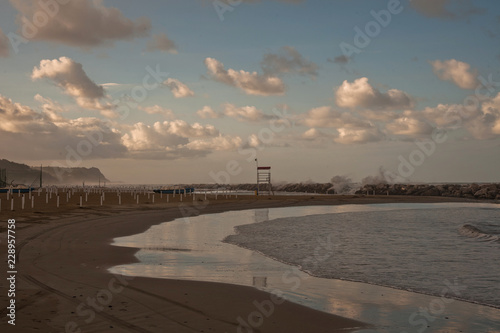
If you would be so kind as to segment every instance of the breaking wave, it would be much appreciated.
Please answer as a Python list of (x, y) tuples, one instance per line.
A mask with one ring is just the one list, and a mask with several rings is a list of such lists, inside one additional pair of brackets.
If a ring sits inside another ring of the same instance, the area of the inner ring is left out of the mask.
[(459, 233), (464, 236), (477, 239), (482, 241), (495, 242), (500, 242), (500, 225), (491, 223), (478, 223), (475, 225), (469, 224), (465, 224), (459, 228)]

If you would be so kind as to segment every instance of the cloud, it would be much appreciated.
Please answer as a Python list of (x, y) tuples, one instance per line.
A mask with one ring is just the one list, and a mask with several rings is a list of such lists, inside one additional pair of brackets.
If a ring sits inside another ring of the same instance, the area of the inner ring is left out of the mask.
[(9, 39), (7, 37), (4, 33), (0, 27), (0, 57), (8, 57), (10, 53)]
[(450, 1), (448, 0), (414, 0), (410, 3), (412, 7), (419, 12), (429, 17), (446, 17), (451, 18), (455, 15), (449, 11), (446, 7)]
[(411, 5), (416, 11), (428, 17), (449, 19), (464, 18), (468, 17), (474, 14), (479, 14), (484, 12), (484, 10), (474, 6), (471, 1), (457, 0), (412, 0)]
[(105, 83), (101, 84), (101, 86), (106, 87), (120, 87), (125, 85), (117, 83), (112, 83), (113, 82), (109, 83)]
[[(470, 113), (464, 105), (451, 104), (440, 104), (435, 107), (427, 107), (419, 113), (423, 118), (433, 123), (438, 127), (443, 128), (453, 128), (457, 126), (457, 124), (462, 123), (462, 119), (470, 117)], [(478, 111), (474, 111), (475, 114)]]
[(478, 85), (477, 74), (477, 70), (471, 70), (471, 66), (469, 64), (453, 59), (442, 61), (438, 60), (434, 61), (429, 61), (433, 68), (433, 71), (438, 78), (444, 81), (450, 81), (459, 87), (463, 89), (475, 89)]
[(20, 104), (0, 95), (0, 136), (4, 145), (3, 154), (21, 159), (31, 158), (38, 160), (65, 160), (77, 165), (82, 159), (109, 158), (125, 158), (170, 159), (206, 155), (216, 150), (235, 150), (240, 146), (242, 141), (240, 137), (223, 135), (212, 125), (190, 124), (182, 120), (156, 122), (152, 125), (148, 125), (141, 122), (131, 125), (121, 125), (91, 117), (83, 117), (75, 119), (69, 119), (62, 116), (61, 112), (65, 112), (64, 108), (50, 99), (37, 95), (34, 99), (40, 103), (40, 111), (36, 111), (29, 107)]
[(469, 120), (465, 123), (465, 127), (470, 134), (476, 139), (481, 140), (491, 139), (495, 139), (500, 137), (500, 114), (496, 113), (482, 113), (482, 114)]
[(223, 115), (217, 113), (209, 106), (204, 106), (203, 108), (197, 111), (197, 114), (200, 118), (205, 119), (212, 119), (221, 118)]
[(215, 80), (231, 86), (237, 87), (249, 95), (259, 95), (263, 96), (278, 95), (283, 95), (285, 91), (285, 87), (283, 82), (279, 77), (265, 75), (261, 75), (256, 72), (247, 72), (242, 70), (238, 71), (231, 69), (226, 70), (222, 63), (213, 58), (206, 58), (205, 63), (209, 75)]
[(301, 137), (302, 139), (311, 141), (323, 138), (328, 136), (315, 128), (311, 128), (303, 133), (302, 133)]
[(318, 73), (318, 68), (317, 64), (307, 60), (293, 47), (286, 46), (281, 48), (280, 54), (275, 54), (271, 53), (265, 54), (261, 63), (261, 66), (265, 74), (270, 76), (288, 73), (296, 73), (302, 75), (309, 75), (313, 78), (317, 77)]
[(140, 122), (133, 125), (131, 129), (127, 133), (122, 136), (122, 140), (125, 146), (131, 151), (161, 151), (168, 150), (169, 147), (186, 144), (190, 141), (188, 138), (180, 135), (173, 130), (169, 122), (157, 122), (152, 126)]
[(363, 118), (371, 121), (375, 121), (388, 122), (398, 118), (402, 115), (399, 111), (391, 110), (380, 110), (364, 109), (360, 109), (356, 111), (358, 112), (358, 114)]
[(176, 120), (169, 123), (164, 121), (163, 125), (168, 127), (171, 132), (183, 137), (189, 138), (196, 137), (211, 137), (219, 135), (219, 131), (212, 125), (202, 125), (198, 123), (191, 125), (186, 122), (182, 120)]
[[(435, 107), (427, 107), (422, 110), (406, 110), (402, 112), (388, 111), (380, 112), (381, 116), (377, 117), (378, 113), (368, 110), (352, 111), (341, 111), (328, 106), (314, 108), (295, 117), (298, 124), (310, 128), (295, 139), (323, 144), (332, 138), (334, 142), (344, 144), (354, 144), (381, 141), (387, 137), (405, 141), (425, 137), (430, 137), (435, 129), (458, 130), (457, 135), (466, 138), (472, 138), (478, 140), (495, 139), (500, 138), (500, 92), (497, 96), (488, 99), (484, 98), (478, 108), (476, 107), (453, 104), (440, 104)], [(326, 128), (334, 129), (330, 131), (319, 131)]]
[[(298, 123), (312, 128), (301, 134), (300, 139), (308, 141), (323, 142), (327, 139), (332, 140), (337, 143), (344, 144), (359, 144), (384, 140), (384, 135), (375, 124), (361, 118), (350, 112), (343, 112), (324, 105), (323, 107), (313, 108), (306, 113), (298, 116)], [(330, 128), (335, 129), (329, 133), (321, 132), (316, 128)]]
[(125, 131), (121, 138), (124, 145), (128, 150), (128, 155), (133, 158), (144, 159), (174, 159), (183, 157), (204, 156), (214, 151), (227, 150), (235, 150), (241, 145), (241, 139), (237, 136), (223, 136), (213, 125), (202, 125), (198, 123), (190, 124), (182, 120), (156, 122), (152, 125), (148, 125), (140, 122), (133, 125)]
[(227, 103), (225, 104), (223, 113), (224, 115), (238, 120), (244, 122), (256, 122), (260, 121), (264, 119), (269, 119), (271, 116), (266, 115), (260, 110), (253, 106), (236, 107), (235, 105)]
[(419, 116), (432, 124), (436, 127), (444, 129), (461, 129), (471, 137), (478, 140), (493, 139), (500, 138), (500, 93), (493, 98), (485, 99), (482, 104), (478, 107), (450, 104), (440, 104), (434, 108), (428, 107), (420, 112), (415, 112), (415, 116)]
[(482, 105), (480, 110), (474, 110), (477, 112), (469, 112), (465, 118), (465, 126), (470, 133), (477, 139), (492, 139), (500, 137), (500, 92), (493, 98), (485, 101)]
[(198, 156), (202, 156), (207, 154), (214, 150), (233, 150), (237, 148), (238, 137), (223, 136), (213, 125), (202, 125), (198, 123), (190, 124), (182, 120), (169, 121), (156, 122), (152, 125), (148, 125), (141, 122), (135, 124), (124, 130), (121, 139), (123, 144), (128, 150), (130, 157), (134, 158), (157, 159), (173, 159), (183, 157)]
[(18, 10), (17, 22), (20, 27), (19, 32), (24, 38), (31, 40), (44, 40), (79, 47), (90, 48), (105, 45), (109, 45), (118, 40), (130, 40), (135, 38), (147, 36), (151, 29), (151, 23), (149, 19), (143, 17), (133, 21), (125, 17), (119, 9), (112, 7), (105, 7), (102, 0), (82, 0), (66, 1), (61, 5), (59, 1), (53, 2), (59, 11), (47, 18), (47, 23), (43, 25), (39, 24), (35, 29), (25, 29), (26, 20), (30, 21), (36, 14), (45, 13), (46, 1), (16, 0), (10, 0), (11, 4)]
[(246, 144), (246, 147), (251, 147), (255, 148), (260, 146), (264, 146), (264, 144), (257, 134), (252, 134), (248, 136)]
[(342, 55), (335, 57), (333, 60), (329, 58), (326, 60), (329, 62), (335, 63), (337, 64), (344, 65), (348, 64), (351, 60), (351, 58), (345, 55)]
[(189, 149), (203, 151), (230, 151), (235, 150), (242, 146), (242, 139), (238, 136), (220, 135), (212, 138), (193, 140), (185, 146)]
[(39, 67), (33, 68), (32, 77), (33, 80), (45, 78), (51, 79), (55, 83), (67, 93), (74, 97), (82, 97), (90, 99), (96, 99), (103, 98), (105, 95), (103, 87), (96, 84), (89, 78), (83, 69), (83, 66), (69, 58), (65, 57), (60, 57), (62, 58), (51, 60), (42, 60)]
[(368, 83), (368, 78), (364, 77), (357, 79), (352, 83), (349, 83), (346, 79), (342, 84), (335, 92), (337, 105), (342, 107), (353, 108), (359, 107), (388, 110), (414, 108), (414, 103), (413, 98), (405, 92), (395, 89), (391, 89), (384, 93), (381, 92)]
[[(91, 117), (87, 118), (67, 119), (60, 114), (62, 107), (51, 100), (38, 95), (34, 98), (41, 104), (41, 111), (37, 112), (29, 107), (20, 104), (0, 95), (0, 137), (2, 137), (3, 153), (14, 158), (24, 159), (28, 158), (41, 160), (54, 159), (65, 159), (72, 151), (71, 161), (75, 161), (75, 156), (82, 158), (106, 158), (121, 157), (125, 155), (127, 149), (122, 145), (120, 135), (110, 127), (108, 123), (99, 119)], [(90, 144), (90, 138), (100, 143), (97, 145)], [(80, 156), (76, 155), (79, 150), (81, 152)]]
[(161, 51), (174, 54), (177, 54), (176, 46), (175, 42), (168, 38), (168, 37), (165, 33), (161, 33), (159, 34), (153, 35), (152, 39), (147, 42), (147, 47), (146, 49), (148, 52)]
[(103, 103), (100, 101), (106, 97), (104, 87), (98, 85), (89, 78), (83, 69), (82, 65), (65, 56), (58, 59), (48, 60), (42, 60), (39, 66), (33, 69), (31, 77), (34, 80), (43, 79), (45, 78), (50, 80), (63, 90), (67, 94), (73, 97), (79, 105), (84, 108), (98, 110), (102, 111), (105, 116), (113, 116), (113, 106), (108, 103)]
[(337, 129), (338, 135), (334, 140), (335, 142), (343, 144), (358, 144), (381, 141), (384, 137), (383, 133), (381, 133), (379, 129), (374, 127), (369, 129), (353, 129), (341, 128)]
[(340, 69), (346, 73), (349, 74), (354, 75), (358, 75), (360, 74), (355, 71), (356, 70), (350, 69), (346, 66), (351, 63), (354, 59), (354, 58), (353, 54), (351, 57), (344, 55), (339, 55), (333, 59), (329, 58), (327, 58), (327, 62), (332, 63), (339, 65)]
[(177, 79), (170, 78), (163, 82), (164, 86), (165, 85), (170, 89), (173, 94), (175, 98), (182, 98), (187, 97), (194, 96), (194, 92), (186, 85)]
[(241, 138), (230, 136), (224, 136), (216, 129), (211, 125), (204, 126), (197, 123), (191, 125), (181, 120), (158, 122), (151, 126), (141, 122), (134, 124), (128, 132), (122, 136), (123, 143), (128, 149), (132, 157), (136, 158), (159, 159), (172, 159), (181, 157), (198, 156), (202, 156), (217, 150), (236, 150), (241, 144)]
[(407, 117), (401, 117), (386, 125), (386, 129), (392, 134), (401, 136), (415, 138), (413, 137), (429, 136), (432, 132), (434, 128), (428, 123), (415, 118)]
[(164, 116), (166, 119), (170, 119), (172, 120), (176, 118), (172, 110), (164, 108), (158, 105), (153, 105), (155, 106), (147, 107), (143, 107), (139, 106), (138, 109), (152, 115), (156, 115), (156, 114)]
[(40, 105), (42, 112), (50, 121), (55, 122), (64, 121), (64, 117), (60, 114), (67, 111), (62, 105), (55, 101), (49, 98), (46, 98), (37, 93), (34, 98)]
[(254, 133), (249, 135), (241, 146), (243, 148), (273, 147), (287, 148), (290, 147), (289, 141), (294, 137), (289, 137), (281, 136), (276, 132), (272, 132), (265, 135), (265, 137), (261, 135), (261, 133), (258, 134)]
[(51, 117), (47, 117), (42, 113), (38, 113), (26, 106), (17, 103), (13, 103), (12, 100), (0, 95), (0, 131), (14, 133), (23, 133), (31, 130), (35, 132), (40, 131), (51, 131), (56, 128), (50, 121)]
[(314, 108), (303, 114), (298, 116), (298, 123), (313, 128), (362, 128), (368, 128), (372, 126), (369, 122), (354, 116), (351, 112), (343, 112), (336, 110), (329, 106), (324, 106), (322, 107)]

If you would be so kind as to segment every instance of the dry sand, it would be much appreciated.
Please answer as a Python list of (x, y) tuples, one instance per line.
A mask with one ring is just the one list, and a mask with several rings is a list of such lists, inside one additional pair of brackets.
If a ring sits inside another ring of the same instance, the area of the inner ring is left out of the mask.
[[(6, 210), (6, 196), (2, 194), (1, 250), (7, 253), (5, 233), (7, 219), (16, 219), (16, 249), (18, 257), (16, 283), (16, 326), (9, 325), (6, 306), (8, 302), (6, 280), (2, 279), (0, 332), (7, 332), (319, 332), (345, 332), (352, 328), (366, 327), (367, 324), (310, 309), (296, 304), (275, 299), (270, 294), (248, 287), (216, 283), (114, 276), (106, 272), (108, 267), (136, 261), (135, 249), (110, 246), (112, 238), (144, 232), (152, 225), (191, 215), (216, 213), (230, 210), (311, 205), (357, 204), (401, 202), (449, 202), (468, 201), (463, 199), (435, 197), (357, 196), (242, 196), (229, 198), (219, 195), (217, 200), (211, 195), (206, 202), (203, 195), (193, 199), (188, 195), (180, 204), (178, 194), (174, 201), (171, 195), (167, 205), (165, 194), (161, 200), (156, 194), (154, 203), (143, 194), (139, 206), (131, 195), (123, 194), (122, 205), (118, 206), (117, 194), (108, 193), (104, 205), (100, 205), (99, 195), (91, 196), (83, 208), (79, 208), (79, 193), (67, 204), (65, 195), (58, 209), (53, 201), (46, 206), (44, 195), (38, 197), (35, 193), (35, 209), (15, 207), (14, 211)], [(239, 319), (254, 320), (254, 329), (246, 329)], [(1, 269), (6, 273), (7, 269), (4, 264)], [(255, 304), (260, 304), (265, 307), (260, 309)]]

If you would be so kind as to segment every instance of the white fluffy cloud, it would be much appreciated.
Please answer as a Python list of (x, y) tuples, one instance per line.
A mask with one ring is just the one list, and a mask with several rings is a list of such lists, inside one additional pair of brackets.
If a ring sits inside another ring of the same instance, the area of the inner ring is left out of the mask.
[(122, 140), (125, 146), (131, 151), (152, 151), (159, 152), (170, 149), (179, 145), (187, 144), (190, 140), (186, 137), (182, 136), (175, 132), (168, 121), (164, 123), (160, 122), (157, 122), (152, 126), (140, 122), (133, 125), (131, 129), (127, 133), (122, 136)]
[(194, 96), (194, 92), (186, 85), (177, 79), (170, 78), (165, 81), (164, 82), (163, 84), (169, 88), (173, 94), (175, 98), (182, 98), (187, 97)]
[(211, 137), (216, 136), (220, 134), (218, 130), (212, 125), (202, 125), (198, 123), (191, 125), (186, 122), (182, 120), (176, 120), (171, 122), (169, 127), (172, 132), (178, 135), (189, 138), (196, 137)]
[(19, 31), (20, 35), (29, 40), (45, 40), (75, 46), (87, 48), (110, 44), (118, 40), (129, 40), (134, 38), (147, 36), (151, 29), (151, 23), (149, 19), (143, 17), (133, 21), (125, 17), (119, 9), (112, 7), (105, 7), (102, 0), (75, 0), (62, 2), (54, 1), (55, 5), (50, 8), (57, 8), (57, 14), (47, 17), (47, 23), (33, 29), (27, 29), (26, 20), (21, 19), (25, 17), (30, 22), (35, 14), (46, 13), (44, 4), (48, 1), (14, 0), (9, 1), (19, 11), (18, 20), (20, 26)]
[(170, 119), (172, 120), (176, 118), (175, 115), (172, 110), (168, 109), (165, 108), (158, 105), (154, 105), (154, 106), (147, 107), (143, 107), (139, 106), (138, 109), (143, 111), (149, 114), (156, 115), (161, 115), (165, 117), (166, 119)]
[(412, 137), (428, 136), (432, 133), (433, 127), (428, 123), (424, 121), (415, 118), (407, 117), (401, 117), (386, 125), (386, 128), (391, 134), (400, 136), (414, 138)]
[(481, 110), (478, 110), (474, 113), (469, 110), (468, 117), (466, 115), (465, 125), (469, 132), (477, 139), (491, 139), (500, 137), (500, 93), (495, 97), (486, 101), (481, 105)]
[(401, 112), (389, 112), (383, 117), (367, 117), (364, 111), (358, 113), (354, 111), (346, 112), (340, 111), (328, 106), (314, 108), (303, 114), (296, 116), (297, 124), (308, 127), (308, 129), (295, 139), (323, 143), (333, 139), (335, 143), (348, 144), (354, 144), (381, 141), (387, 137), (402, 140), (412, 140), (416, 138), (430, 137), (435, 129), (455, 130), (459, 129), (463, 137), (480, 140), (500, 138), (500, 93), (493, 98), (484, 99), (478, 108), (472, 106), (440, 104), (435, 107), (427, 107), (422, 110), (408, 110)]
[(413, 98), (405, 92), (395, 89), (391, 89), (384, 93), (375, 88), (368, 82), (368, 78), (364, 77), (356, 80), (350, 84), (346, 79), (342, 84), (335, 92), (337, 105), (343, 107), (352, 108), (361, 107), (365, 108), (389, 110), (413, 108), (414, 104)]
[[(357, 144), (380, 141), (384, 138), (383, 133), (379, 130), (377, 126), (370, 121), (362, 118), (351, 112), (343, 112), (335, 109), (329, 106), (314, 108), (303, 114), (297, 117), (297, 123), (311, 128), (301, 134), (300, 139), (309, 141), (320, 142), (325, 142), (325, 140), (332, 140), (337, 143), (346, 144)], [(317, 128), (332, 129), (328, 131), (321, 131)]]
[(222, 116), (222, 115), (217, 113), (209, 106), (204, 106), (203, 108), (197, 111), (197, 114), (200, 118), (205, 119), (212, 119), (221, 118)]
[(477, 70), (471, 70), (471, 66), (469, 64), (453, 59), (442, 61), (438, 60), (429, 62), (432, 66), (434, 72), (438, 78), (444, 81), (450, 81), (459, 87), (463, 89), (475, 89), (478, 85), (477, 74)]
[(64, 117), (60, 114), (67, 111), (62, 105), (55, 101), (49, 98), (44, 97), (37, 93), (34, 98), (40, 105), (42, 112), (50, 121), (55, 122), (64, 122)]
[(321, 128), (368, 128), (372, 126), (370, 122), (359, 118), (348, 112), (342, 112), (326, 105), (322, 107), (314, 108), (303, 114), (298, 117), (298, 123), (312, 128), (316, 127)]
[[(449, 104), (440, 104), (435, 107), (427, 107), (420, 112), (422, 117), (433, 123), (438, 127), (443, 128), (453, 128), (462, 123), (462, 119), (469, 118), (469, 112), (463, 105)], [(474, 111), (475, 114), (478, 111)]]
[(147, 51), (152, 52), (157, 51), (161, 51), (174, 54), (177, 54), (176, 46), (175, 42), (170, 39), (165, 33), (159, 33), (161, 34), (154, 35), (151, 40), (148, 41), (147, 46)]
[(379, 129), (375, 127), (367, 129), (355, 129), (341, 128), (337, 129), (338, 135), (334, 140), (335, 142), (343, 144), (359, 144), (373, 142), (381, 141), (384, 137), (383, 133), (381, 133)]
[(309, 129), (303, 133), (302, 132), (301, 138), (305, 140), (316, 140), (327, 136), (322, 132), (315, 128), (311, 128)]
[(5, 34), (3, 32), (1, 28), (0, 29), (0, 57), (8, 57), (10, 52), (9, 40)]
[(283, 73), (297, 73), (301, 75), (309, 75), (314, 78), (318, 75), (318, 66), (313, 62), (307, 60), (293, 47), (286, 46), (281, 48), (280, 52), (277, 54), (269, 53), (264, 55), (261, 65), (264, 72), (268, 75), (277, 75)]
[(220, 135), (215, 137), (210, 138), (200, 139), (193, 140), (185, 146), (189, 149), (200, 151), (229, 151), (238, 149), (242, 144), (242, 139), (238, 136)]
[(245, 122), (245, 121), (250, 122), (257, 122), (270, 117), (265, 115), (262, 111), (253, 106), (249, 106), (239, 107), (229, 103), (224, 106), (224, 110), (223, 114), (228, 117), (229, 117)]
[(213, 58), (206, 58), (205, 63), (209, 75), (215, 80), (240, 89), (250, 95), (260, 95), (264, 96), (277, 95), (282, 95), (285, 91), (285, 87), (283, 82), (279, 77), (265, 75), (261, 75), (256, 72), (247, 72), (242, 70), (238, 71), (231, 69), (226, 70), (221, 62)]
[(80, 106), (84, 108), (98, 110), (102, 111), (104, 115), (112, 115), (113, 105), (102, 101), (106, 97), (104, 88), (91, 80), (84, 71), (82, 65), (65, 56), (58, 59), (48, 60), (42, 60), (39, 66), (33, 69), (31, 77), (34, 80), (43, 79), (45, 78), (50, 80), (63, 90), (67, 94), (73, 97)]
[[(59, 113), (63, 110), (57, 103), (38, 95), (34, 98), (41, 103), (41, 113), (15, 102), (0, 95), (0, 133), (5, 153), (20, 159), (32, 158), (37, 159), (64, 159), (71, 151), (81, 152), (81, 158), (108, 158), (124, 156), (126, 149), (121, 142), (120, 135), (110, 127), (108, 123), (93, 117), (72, 119), (65, 118)], [(89, 143), (94, 141), (98, 142), (97, 146)], [(76, 160), (73, 155), (72, 161)]]
[(83, 66), (69, 58), (65, 57), (60, 57), (62, 58), (51, 60), (42, 60), (39, 67), (34, 67), (32, 74), (32, 80), (46, 78), (50, 79), (54, 82), (66, 92), (73, 97), (82, 97), (92, 99), (98, 99), (104, 97), (104, 88), (94, 83), (87, 75), (83, 69)]
[(172, 159), (193, 156), (203, 156), (217, 150), (235, 150), (240, 146), (242, 141), (240, 137), (223, 135), (212, 125), (190, 124), (182, 120), (157, 122), (151, 125), (140, 122), (133, 125), (121, 125), (91, 117), (83, 117), (75, 119), (67, 119), (61, 114), (66, 111), (56, 102), (38, 95), (34, 98), (40, 103), (40, 111), (38, 112), (28, 107), (12, 101), (0, 95), (0, 136), (4, 145), (4, 153), (19, 159), (29, 158), (47, 160), (45, 159), (63, 160), (69, 156), (72, 163), (85, 159), (104, 158), (127, 158)]
[(151, 126), (141, 122), (134, 124), (131, 130), (122, 137), (124, 144), (131, 150), (146, 150), (171, 149), (175, 146), (189, 144), (189, 138), (212, 137), (220, 135), (219, 131), (211, 125), (204, 126), (197, 123), (191, 125), (182, 120), (175, 120), (173, 121), (156, 122)]
[(143, 123), (136, 123), (122, 137), (123, 143), (129, 151), (130, 156), (137, 158), (160, 159), (172, 159), (180, 157), (195, 156), (202, 156), (214, 151), (227, 150), (235, 150), (240, 146), (242, 141), (240, 137), (223, 135), (211, 125), (201, 125), (197, 123), (191, 125), (181, 120), (169, 121), (157, 122), (152, 125), (147, 125)]
[(415, 115), (419, 116), (435, 125), (437, 127), (445, 129), (463, 129), (471, 137), (479, 140), (500, 138), (500, 93), (496, 97), (485, 100), (478, 108), (470, 106), (459, 105), (439, 104), (436, 108), (429, 107), (420, 112), (416, 112)]

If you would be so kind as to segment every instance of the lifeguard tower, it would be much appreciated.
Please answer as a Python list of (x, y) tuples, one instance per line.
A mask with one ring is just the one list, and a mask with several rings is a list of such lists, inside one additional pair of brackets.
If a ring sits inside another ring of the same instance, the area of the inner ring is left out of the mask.
[(269, 196), (270, 195), (274, 195), (274, 192), (272, 188), (271, 179), (271, 167), (269, 166), (263, 166), (259, 167), (257, 158), (256, 160), (255, 158), (257, 169), (257, 195), (259, 195), (261, 190), (263, 191), (267, 191)]

